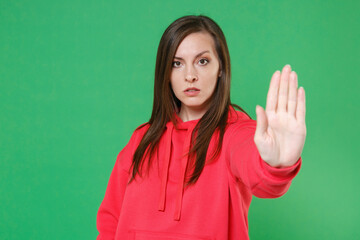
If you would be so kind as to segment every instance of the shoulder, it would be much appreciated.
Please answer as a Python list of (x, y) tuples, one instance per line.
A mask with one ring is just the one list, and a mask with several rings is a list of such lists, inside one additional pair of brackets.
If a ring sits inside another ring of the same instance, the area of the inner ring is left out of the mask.
[(142, 139), (149, 127), (149, 123), (144, 123), (137, 127), (136, 127), (131, 136), (128, 142), (123, 149), (119, 152), (117, 156), (117, 160), (122, 167), (127, 171), (129, 170), (131, 165), (133, 156), (136, 150)]
[(229, 119), (226, 133), (231, 135), (236, 132), (241, 131), (249, 131), (256, 129), (256, 120), (252, 119), (245, 113), (241, 111), (233, 110), (232, 110), (229, 115)]
[(150, 125), (147, 121), (146, 123), (144, 123), (140, 125), (137, 127), (136, 128), (133, 133), (134, 136), (134, 134), (137, 135), (144, 135), (148, 129), (149, 129)]
[(224, 136), (224, 146), (226, 154), (232, 154), (236, 149), (250, 148), (247, 150), (253, 149), (252, 146), (254, 143), (254, 137), (256, 129), (256, 120), (252, 119), (246, 114), (240, 111), (236, 111), (237, 117), (232, 119), (234, 121), (229, 122)]
[(250, 118), (245, 112), (232, 110), (229, 119), (228, 124), (224, 136), (224, 145), (226, 149), (230, 149), (245, 144), (252, 143), (253, 141), (256, 129), (256, 120)]
[(135, 128), (135, 130), (133, 132), (128, 144), (137, 145), (138, 145), (145, 134), (149, 128), (150, 126), (150, 124), (146, 122), (147, 123), (144, 123)]

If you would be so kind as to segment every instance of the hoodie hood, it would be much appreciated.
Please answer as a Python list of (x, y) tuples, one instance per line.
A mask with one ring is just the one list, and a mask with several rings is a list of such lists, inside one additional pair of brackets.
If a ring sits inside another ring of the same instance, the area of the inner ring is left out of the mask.
[[(191, 142), (191, 136), (194, 129), (196, 125), (200, 119), (192, 120), (185, 122), (175, 113), (173, 114), (175, 115), (176, 127), (171, 120), (166, 124), (165, 139), (165, 151), (163, 155), (165, 159), (163, 169), (161, 175), (161, 184), (159, 204), (158, 211), (165, 211), (165, 206), (166, 194), (169, 172), (169, 167), (171, 155), (172, 141), (173, 132), (179, 130), (186, 130), (185, 140), (184, 138), (183, 152), (182, 156), (180, 160), (180, 178), (177, 189), (174, 216), (174, 220), (179, 221), (180, 219), (184, 188), (185, 179), (189, 158), (187, 154), (190, 150)], [(238, 120), (239, 116), (235, 109), (231, 105), (229, 108), (227, 124), (232, 123)]]

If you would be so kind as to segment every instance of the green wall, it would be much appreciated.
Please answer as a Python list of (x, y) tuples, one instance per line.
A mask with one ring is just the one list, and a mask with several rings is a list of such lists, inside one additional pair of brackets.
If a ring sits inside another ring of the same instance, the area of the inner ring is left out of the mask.
[(135, 128), (149, 119), (152, 105), (153, 79), (157, 46), (164, 29), (176, 18), (189, 14), (204, 14), (213, 18), (222, 28), (228, 40), (232, 63), (232, 101), (240, 105), (255, 119), (255, 104), (265, 106), (268, 87), (272, 73), (289, 63), (298, 74), (299, 86), (305, 87), (307, 107), (307, 139), (304, 147), (302, 168), (286, 195), (277, 199), (253, 199), (249, 214), (250, 239), (359, 239), (359, 171), (360, 167), (359, 134), (359, 60), (360, 54), (359, 1), (224, 1), (124, 1), (22, 1), (0, 0), (0, 239), (96, 239), (96, 214), (104, 195), (108, 179), (118, 153), (124, 146)]

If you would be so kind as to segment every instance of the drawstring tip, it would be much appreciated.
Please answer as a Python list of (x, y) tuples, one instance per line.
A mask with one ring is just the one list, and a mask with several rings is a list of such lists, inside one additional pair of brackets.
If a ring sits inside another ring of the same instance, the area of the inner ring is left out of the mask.
[(179, 221), (180, 219), (180, 212), (176, 213), (175, 212), (174, 219), (175, 221)]
[(165, 205), (163, 200), (159, 202), (159, 205), (158, 210), (164, 212), (165, 206), (163, 205)]

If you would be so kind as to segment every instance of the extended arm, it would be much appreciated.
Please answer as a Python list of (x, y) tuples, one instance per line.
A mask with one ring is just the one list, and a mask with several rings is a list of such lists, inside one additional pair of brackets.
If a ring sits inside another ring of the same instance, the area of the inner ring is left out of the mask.
[(248, 120), (244, 121), (232, 129), (233, 133), (229, 141), (228, 156), (230, 168), (232, 175), (246, 186), (252, 194), (260, 198), (274, 198), (282, 196), (289, 189), (292, 179), (296, 176), (300, 169), (301, 165), (301, 156), (294, 165), (282, 168), (273, 167), (266, 163), (261, 157), (254, 141), (254, 137), (256, 128), (256, 120)]

